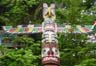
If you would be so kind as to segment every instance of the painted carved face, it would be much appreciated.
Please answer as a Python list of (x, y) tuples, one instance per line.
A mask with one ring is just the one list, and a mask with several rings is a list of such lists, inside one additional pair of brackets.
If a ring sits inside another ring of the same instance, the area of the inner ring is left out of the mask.
[(57, 48), (53, 47), (54, 48), (49, 49), (51, 48), (43, 48), (42, 51), (42, 57), (52, 57), (50, 56), (55, 57), (59, 57), (59, 50)]
[(43, 3), (43, 18), (49, 17), (50, 16), (54, 16), (55, 14), (55, 4), (51, 4), (49, 8), (47, 4), (48, 3)]
[(43, 29), (44, 31), (51, 30), (53, 31), (56, 30), (56, 25), (53, 20), (49, 19), (46, 19), (43, 24)]
[(51, 24), (47, 24), (44, 29), (45, 30), (50, 30), (54, 31), (55, 30), (55, 26)]
[(49, 49), (51, 48), (43, 48), (42, 53), (42, 62), (47, 62), (52, 61), (59, 62), (58, 58), (59, 60), (59, 50), (57, 48), (53, 47), (54, 48)]

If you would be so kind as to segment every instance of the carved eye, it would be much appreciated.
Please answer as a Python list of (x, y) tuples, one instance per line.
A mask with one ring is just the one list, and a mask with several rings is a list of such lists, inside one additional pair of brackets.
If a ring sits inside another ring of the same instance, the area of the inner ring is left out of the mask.
[(58, 54), (58, 49), (54, 48), (53, 47), (53, 51), (56, 53), (54, 54)]
[(56, 54), (58, 51), (56, 48), (55, 50)]
[(43, 51), (44, 52), (46, 52), (45, 48)]
[(44, 48), (43, 53), (44, 54), (45, 54), (46, 50)]
[(44, 48), (42, 51), (42, 52), (45, 56), (49, 50), (49, 48)]

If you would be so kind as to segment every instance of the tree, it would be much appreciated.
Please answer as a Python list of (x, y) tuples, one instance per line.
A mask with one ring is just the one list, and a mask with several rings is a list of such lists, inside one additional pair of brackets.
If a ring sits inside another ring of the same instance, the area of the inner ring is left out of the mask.
[[(0, 7), (1, 5), (2, 8), (0, 14), (1, 14), (0, 18), (2, 23), (3, 21), (5, 25), (15, 25), (19, 24), (23, 22), (24, 24), (24, 22), (27, 23), (25, 22), (29, 23), (28, 22), (30, 19), (31, 18), (27, 16), (31, 15), (27, 12), (31, 9), (29, 8), (31, 8), (38, 3), (37, 2), (36, 0), (31, 0), (27, 1), (23, 0), (12, 0), (14, 1), (8, 0), (9, 1), (5, 0), (6, 1), (1, 0), (0, 4), (1, 3)], [(24, 21), (25, 17), (27, 21)], [(22, 20), (23, 20), (23, 21), (22, 22)]]
[(28, 37), (29, 36), (23, 36), (19, 37), (20, 36), (16, 37), (13, 41), (15, 43), (22, 44), (26, 46), (20, 48), (16, 47), (19, 49), (10, 49), (6, 48), (6, 50), (4, 50), (4, 46), (0, 51), (4, 54), (1, 56), (0, 57), (0, 65), (5, 66), (36, 66), (40, 65), (40, 51), (39, 53), (40, 49), (39, 45), (40, 47), (40, 42), (38, 42), (34, 43), (33, 39)]
[(74, 65), (77, 66), (96, 66), (96, 62), (95, 64), (96, 60), (96, 59), (92, 58), (93, 59), (87, 59), (82, 61), (79, 65)]
[[(92, 24), (92, 22), (96, 17), (95, 11), (96, 9), (96, 4), (92, 1), (94, 0), (49, 0), (25, 0), (1, 0), (0, 3), (0, 25), (13, 25), (15, 26), (19, 24), (28, 24), (28, 21), (31, 20), (32, 22), (32, 24), (38, 24), (42, 22), (43, 21), (42, 14), (42, 4), (45, 2), (49, 3), (47, 4), (55, 3), (56, 5), (56, 13), (57, 19), (56, 17), (56, 22), (61, 24), (63, 23), (70, 22), (73, 27), (78, 24)], [(61, 65), (59, 66), (95, 66), (96, 64), (94, 63), (96, 60), (96, 45), (92, 43), (87, 43), (86, 40), (87, 35), (83, 34), (58, 34), (59, 37), (58, 37), (60, 49), (60, 53)], [(26, 36), (19, 36), (18, 38), (17, 36), (13, 42), (15, 44), (21, 44), (25, 46), (17, 49), (1, 48), (0, 48), (2, 55), (1, 57), (0, 55), (0, 65), (5, 66), (40, 66), (41, 46), (41, 40), (33, 40), (32, 37)], [(36, 39), (40, 38), (40, 36), (35, 38)]]

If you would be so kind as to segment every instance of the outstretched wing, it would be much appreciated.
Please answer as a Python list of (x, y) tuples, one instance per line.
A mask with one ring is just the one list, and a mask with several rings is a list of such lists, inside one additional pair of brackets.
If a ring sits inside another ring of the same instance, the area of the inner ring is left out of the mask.
[(81, 31), (78, 31), (70, 25), (58, 25), (57, 30), (58, 33), (79, 33)]
[(57, 32), (62, 33), (88, 33), (94, 31), (92, 29), (92, 25), (84, 25), (86, 26), (77, 25), (74, 27), (73, 27), (70, 25), (64, 25), (62, 26), (58, 26), (57, 28)]
[(41, 33), (42, 32), (42, 28), (41, 25), (29, 25), (25, 26), (21, 25), (18, 25), (18, 26), (14, 28), (15, 27), (9, 26), (3, 26), (3, 30), (7, 33), (20, 34), (25, 34), (23, 33), (27, 34), (25, 33), (29, 34), (36, 33)]
[(80, 32), (81, 33), (89, 33), (94, 31), (90, 28), (92, 28), (92, 25), (84, 25), (86, 26), (77, 25), (76, 27)]

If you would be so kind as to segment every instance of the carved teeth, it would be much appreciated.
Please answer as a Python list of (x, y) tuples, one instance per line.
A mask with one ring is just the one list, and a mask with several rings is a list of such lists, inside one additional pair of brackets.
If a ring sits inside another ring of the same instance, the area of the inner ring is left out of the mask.
[(58, 61), (58, 59), (54, 57), (47, 57), (43, 58), (43, 61), (54, 60), (54, 61)]

